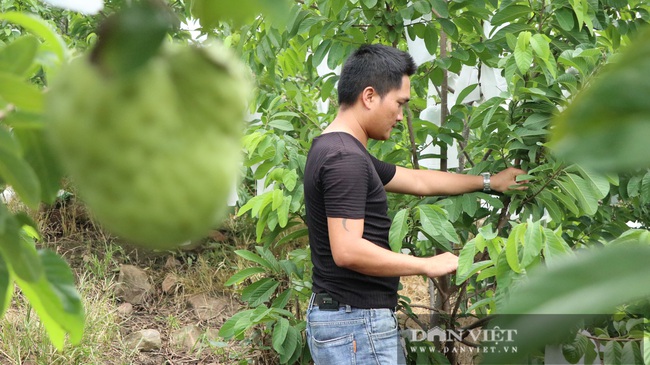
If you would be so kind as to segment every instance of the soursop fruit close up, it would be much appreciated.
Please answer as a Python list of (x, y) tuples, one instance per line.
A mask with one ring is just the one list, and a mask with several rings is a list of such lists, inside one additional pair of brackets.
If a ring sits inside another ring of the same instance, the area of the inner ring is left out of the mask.
[(127, 74), (117, 75), (104, 72), (86, 56), (77, 58), (62, 69), (47, 94), (46, 111), (50, 141), (79, 194), (97, 220), (108, 230), (132, 244), (155, 249), (171, 249), (188, 240), (203, 237), (225, 216), (227, 200), (238, 179), (241, 163), (241, 136), (244, 126), (243, 118), (251, 90), (251, 78), (247, 68), (224, 46), (216, 43), (205, 47), (166, 44), (142, 66)]

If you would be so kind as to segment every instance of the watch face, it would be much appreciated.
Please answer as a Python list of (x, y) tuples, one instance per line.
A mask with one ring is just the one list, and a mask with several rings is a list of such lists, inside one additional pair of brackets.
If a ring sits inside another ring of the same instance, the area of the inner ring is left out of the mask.
[(485, 191), (486, 192), (491, 190), (490, 181), (490, 174), (488, 173), (482, 173), (483, 179), (483, 191)]

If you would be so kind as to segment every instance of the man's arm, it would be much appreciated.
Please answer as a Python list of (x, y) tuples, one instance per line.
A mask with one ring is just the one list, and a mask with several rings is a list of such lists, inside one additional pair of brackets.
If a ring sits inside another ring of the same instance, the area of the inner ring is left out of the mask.
[[(417, 170), (404, 168), (397, 166), (395, 174), (391, 181), (385, 185), (386, 191), (397, 193), (403, 193), (422, 196), (455, 195), (483, 190), (483, 176), (469, 175), (452, 173), (433, 170)], [(493, 191), (503, 192), (521, 183), (516, 181), (516, 177), (527, 172), (513, 167), (510, 167), (496, 174), (491, 176), (491, 187)], [(524, 187), (519, 187), (516, 189), (524, 189)]]
[(371, 276), (392, 276), (425, 275), (431, 278), (448, 274), (456, 270), (458, 263), (458, 258), (449, 252), (425, 258), (398, 253), (380, 247), (369, 241), (362, 238), (364, 219), (328, 218), (328, 229), (332, 254), (336, 265)]

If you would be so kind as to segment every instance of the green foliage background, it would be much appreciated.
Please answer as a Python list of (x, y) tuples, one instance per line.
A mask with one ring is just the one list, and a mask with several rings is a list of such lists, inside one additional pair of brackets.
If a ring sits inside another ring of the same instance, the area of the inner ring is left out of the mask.
[[(447, 151), (457, 142), (464, 160), (457, 173), (495, 172), (513, 164), (528, 170), (529, 190), (499, 195), (475, 193), (457, 197), (390, 197), (392, 249), (415, 255), (431, 255), (441, 251), (454, 251), (461, 257), (457, 274), (436, 280), (434, 287), (439, 299), (431, 305), (449, 315), (443, 325), (453, 328), (461, 316), (509, 313), (612, 313), (611, 323), (586, 328), (601, 345), (597, 348), (574, 330), (577, 323), (547, 323), (547, 331), (526, 343), (529, 350), (510, 362), (541, 361), (540, 347), (559, 333), (573, 333), (563, 346), (567, 359), (585, 358), (608, 363), (650, 363), (650, 338), (646, 324), (637, 320), (649, 317), (650, 259), (650, 178), (647, 142), (650, 108), (648, 102), (650, 38), (644, 29), (650, 21), (650, 6), (644, 1), (595, 0), (525, 1), (503, 0), (339, 0), (267, 2), (260, 0), (239, 1), (234, 7), (218, 1), (168, 1), (180, 23), (192, 18), (201, 20), (200, 33), (232, 46), (256, 76), (256, 93), (249, 111), (252, 116), (243, 143), (246, 155), (238, 215), (249, 215), (256, 219), (257, 250), (236, 252), (252, 264), (227, 282), (238, 287), (249, 308), (233, 316), (220, 331), (224, 338), (238, 338), (275, 351), (281, 363), (307, 362), (309, 358), (302, 333), (304, 304), (310, 292), (310, 265), (308, 248), (300, 245), (306, 234), (301, 180), (308, 144), (333, 117), (333, 113), (318, 113), (317, 101), (328, 101), (335, 108), (337, 74), (318, 75), (316, 68), (323, 62), (335, 70), (358, 44), (379, 42), (407, 50), (407, 39), (423, 38), (427, 51), (437, 57), (420, 65), (414, 77), (408, 119), (387, 142), (369, 144), (370, 151), (383, 160), (418, 169), (430, 136), (439, 148), (442, 169), (447, 167)], [(10, 185), (29, 209), (54, 202), (64, 175), (43, 138), (42, 100), (48, 84), (61, 65), (91, 49), (97, 38), (97, 25), (105, 16), (125, 6), (128, 1), (107, 1), (103, 12), (93, 17), (51, 7), (37, 1), (0, 0), (0, 183)], [(37, 227), (24, 212), (11, 212), (0, 203), (0, 314), (8, 307), (14, 283), (20, 286), (42, 319), (54, 344), (63, 350), (66, 333), (73, 344), (83, 336), (83, 312), (70, 270), (58, 255), (34, 250)], [(448, 77), (465, 66), (498, 68), (508, 87), (500, 96), (448, 105), (448, 93), (465, 96), (482, 85), (470, 85), (466, 90), (449, 90)], [(443, 113), (440, 125), (417, 118), (426, 106), (430, 88), (434, 88)], [(456, 358), (421, 354), (410, 354), (410, 360), (420, 363), (454, 362)], [(168, 35), (178, 42), (198, 42), (180, 27)], [(400, 305), (410, 314), (409, 298), (403, 298)], [(488, 21), (495, 28), (486, 36), (483, 28)], [(265, 192), (257, 190), (258, 180), (264, 178)], [(251, 340), (251, 331), (258, 334), (262, 342)], [(640, 228), (630, 229), (627, 222), (636, 222)]]

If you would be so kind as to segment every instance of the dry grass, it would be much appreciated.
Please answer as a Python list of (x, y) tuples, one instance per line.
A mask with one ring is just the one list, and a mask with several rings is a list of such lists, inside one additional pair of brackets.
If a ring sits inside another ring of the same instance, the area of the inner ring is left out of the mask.
[[(83, 205), (71, 197), (59, 200), (51, 207), (29, 213), (39, 227), (42, 239), (36, 246), (55, 251), (69, 263), (75, 275), (77, 288), (82, 298), (86, 319), (84, 337), (79, 345), (66, 344), (64, 351), (60, 352), (53, 347), (38, 317), (17, 287), (10, 307), (4, 317), (0, 319), (0, 364), (211, 364), (258, 364), (257, 354), (234, 343), (222, 343), (216, 336), (216, 332), (225, 319), (238, 310), (239, 305), (233, 293), (222, 285), (243, 263), (232, 252), (239, 248), (248, 248), (253, 244), (244, 223), (232, 220), (225, 225), (227, 240), (220, 243), (210, 242), (192, 251), (152, 253), (117, 244), (117, 239), (97, 225)], [(156, 290), (146, 303), (134, 306), (133, 314), (124, 317), (116, 310), (121, 302), (113, 295), (120, 264), (137, 265), (148, 272)], [(197, 293), (204, 293), (227, 300), (230, 305), (223, 317), (210, 321), (199, 321), (186, 304), (187, 297)], [(133, 351), (124, 344), (123, 339), (128, 333), (145, 328), (159, 329), (163, 343), (161, 350), (151, 352)], [(171, 332), (188, 324), (198, 324), (204, 333), (200, 342), (194, 348), (185, 350), (172, 347), (169, 342)], [(172, 293), (163, 293), (160, 288), (164, 278), (169, 272), (177, 276), (178, 284)], [(11, 202), (11, 211), (27, 211), (19, 202)]]

